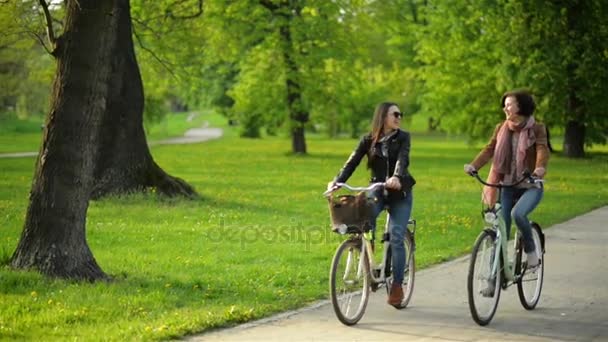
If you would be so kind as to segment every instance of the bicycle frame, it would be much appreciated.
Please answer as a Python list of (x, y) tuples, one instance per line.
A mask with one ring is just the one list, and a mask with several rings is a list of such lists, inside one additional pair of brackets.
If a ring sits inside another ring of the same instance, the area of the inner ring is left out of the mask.
[[(374, 233), (371, 230), (362, 234), (362, 239), (364, 247), (362, 253), (361, 263), (365, 262), (366, 256), (369, 264), (369, 268), (371, 273), (370, 277), (373, 283), (380, 283), (385, 281), (385, 272), (382, 272), (387, 264), (388, 254), (388, 247), (390, 243), (389, 239), (384, 238), (388, 232), (389, 226), (390, 214), (387, 214), (387, 219), (383, 236), (383, 249), (382, 262), (378, 265), (376, 265), (373, 256), (372, 242)], [(374, 270), (380, 270), (378, 278), (375, 274)], [(358, 271), (359, 273), (363, 269), (363, 265), (361, 264)]]
[[(383, 242), (383, 250), (382, 261), (380, 264), (376, 264), (373, 257), (374, 254), (372, 246), (373, 236), (374, 232), (372, 230), (355, 235), (355, 239), (362, 239), (362, 249), (360, 262), (357, 266), (357, 275), (361, 276), (364, 269), (364, 263), (367, 255), (370, 272), (370, 278), (373, 283), (379, 284), (385, 282), (387, 279), (385, 270), (389, 257), (388, 252), (390, 243), (389, 234), (390, 214), (387, 212), (387, 218), (382, 238)], [(371, 191), (379, 187), (383, 187), (385, 183), (375, 183), (367, 187), (352, 187), (345, 183), (337, 183), (336, 188), (328, 190), (323, 194), (327, 196), (340, 187), (343, 187), (352, 191)], [(415, 244), (414, 240), (416, 225), (416, 220), (409, 219), (406, 231), (408, 230), (411, 232), (413, 245), (412, 246), (412, 253), (415, 249)], [(347, 262), (347, 269), (350, 269), (350, 258)], [(377, 276), (373, 273), (379, 269), (379, 276)], [(413, 230), (409, 230), (409, 226), (413, 226)]]
[[(358, 275), (361, 275), (363, 267), (363, 262), (365, 262), (365, 256), (368, 256), (369, 268), (371, 272), (370, 277), (373, 283), (384, 283), (387, 279), (384, 272), (389, 258), (388, 252), (390, 243), (389, 233), (390, 214), (387, 213), (387, 219), (383, 236), (383, 250), (382, 261), (380, 264), (376, 264), (373, 257), (372, 240), (373, 233), (371, 230), (362, 234), (361, 238), (363, 242), (362, 258), (358, 267)], [(410, 219), (408, 222), (408, 231), (410, 226), (414, 228), (410, 231), (412, 235), (412, 239), (415, 235), (416, 221)], [(379, 276), (376, 276), (373, 271), (379, 270)], [(412, 253), (416, 246), (412, 245)], [(415, 241), (413, 238), (411, 242)]]
[[(499, 270), (499, 260), (502, 254), (503, 266), (503, 274), (507, 280), (513, 282), (516, 280), (515, 269), (515, 262), (518, 251), (517, 248), (522, 248), (518, 246), (519, 234), (518, 229), (515, 234), (514, 245), (514, 249), (512, 259), (509, 259), (508, 246), (508, 237), (506, 233), (506, 228), (503, 216), (502, 215), (502, 208), (499, 202), (495, 205), (495, 209), (493, 213), (496, 217), (492, 220), (490, 229), (496, 234), (496, 245), (493, 263), (491, 273), (492, 276), (496, 275)], [(513, 263), (509, 262), (513, 260)]]
[[(507, 281), (514, 282), (518, 280), (518, 275), (515, 274), (515, 264), (518, 248), (522, 248), (518, 244), (520, 233), (518, 229), (515, 232), (513, 259), (510, 260), (514, 263), (510, 263), (508, 252), (508, 238), (506, 231), (506, 227), (503, 216), (501, 203), (496, 203), (493, 210), (491, 210), (485, 213), (485, 221), (491, 224), (491, 231), (496, 234), (496, 245), (494, 258), (491, 273), (492, 276), (496, 275), (499, 270), (499, 259), (502, 255), (503, 265), (503, 273)], [(501, 190), (504, 187), (513, 187), (521, 183), (526, 180), (530, 183), (534, 184), (539, 183), (543, 183), (543, 179), (537, 179), (533, 178), (528, 174), (518, 181), (510, 185), (496, 184), (489, 184), (482, 180), (477, 172), (471, 175), (476, 178), (481, 183), (487, 186), (495, 187)], [(488, 217), (488, 214), (492, 214), (494, 217)]]

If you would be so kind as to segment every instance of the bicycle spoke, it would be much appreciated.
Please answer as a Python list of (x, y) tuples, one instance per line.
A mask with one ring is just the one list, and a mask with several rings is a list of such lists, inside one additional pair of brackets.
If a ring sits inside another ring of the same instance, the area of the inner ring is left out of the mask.
[(368, 283), (369, 275), (369, 265), (362, 260), (361, 249), (361, 241), (357, 240), (347, 240), (340, 245), (333, 259), (330, 274), (330, 294), (333, 307), (337, 317), (343, 324), (350, 325), (355, 324), (359, 321), (363, 314), (368, 301), (369, 287)]
[(542, 245), (540, 239), (540, 234), (542, 234), (539, 227), (533, 226), (532, 233), (535, 249), (539, 256), (539, 265), (533, 269), (525, 269), (525, 263), (527, 263), (523, 256), (523, 252), (520, 248), (520, 252), (518, 256), (518, 260), (520, 263), (520, 269), (523, 270), (523, 274), (518, 282), (518, 293), (520, 301), (523, 307), (528, 310), (534, 309), (539, 302), (542, 289), (544, 270), (544, 262), (545, 262), (542, 251)]
[(492, 274), (496, 249), (494, 238), (488, 233), (484, 231), (480, 235), (477, 240), (473, 249), (470, 262), (467, 289), (468, 290), (469, 306), (473, 318), (479, 325), (485, 325), (489, 323), (496, 311), (500, 294), (501, 272), (497, 270), (496, 274)]

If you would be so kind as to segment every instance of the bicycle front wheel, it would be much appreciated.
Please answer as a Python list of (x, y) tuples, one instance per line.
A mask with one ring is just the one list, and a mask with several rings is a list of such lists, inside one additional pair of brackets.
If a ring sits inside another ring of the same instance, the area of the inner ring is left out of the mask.
[(468, 300), (471, 314), (474, 321), (480, 325), (485, 326), (491, 321), (496, 311), (500, 297), (502, 272), (501, 257), (496, 272), (492, 272), (493, 265), (496, 253), (497, 243), (495, 235), (487, 231), (483, 231), (478, 237), (473, 248), (471, 257), (467, 282)]
[(362, 318), (368, 302), (370, 289), (369, 282), (369, 264), (366, 257), (362, 259), (362, 239), (354, 239), (345, 241), (339, 246), (334, 256), (330, 273), (330, 294), (333, 308), (338, 319), (345, 325), (354, 325)]
[(543, 283), (544, 273), (544, 256), (543, 247), (541, 243), (541, 235), (542, 233), (537, 226), (533, 225), (532, 228), (532, 235), (535, 247), (535, 251), (538, 253), (539, 261), (539, 266), (533, 270), (527, 269), (523, 255), (523, 248), (519, 248), (519, 252), (517, 256), (517, 262), (520, 266), (517, 268), (523, 273), (517, 283), (518, 295), (521, 303), (524, 308), (528, 310), (533, 310), (539, 302)]

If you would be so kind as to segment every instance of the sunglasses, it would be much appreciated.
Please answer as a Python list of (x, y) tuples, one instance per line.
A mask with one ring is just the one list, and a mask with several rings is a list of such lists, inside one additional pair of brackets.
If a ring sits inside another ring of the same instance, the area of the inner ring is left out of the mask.
[(403, 114), (399, 112), (393, 112), (392, 115), (396, 118), (401, 119), (403, 116)]

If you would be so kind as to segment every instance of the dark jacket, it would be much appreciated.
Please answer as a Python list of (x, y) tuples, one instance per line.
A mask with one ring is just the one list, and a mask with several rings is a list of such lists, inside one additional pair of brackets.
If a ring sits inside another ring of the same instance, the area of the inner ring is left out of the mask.
[[(371, 182), (383, 182), (392, 176), (396, 176), (400, 179), (403, 191), (409, 192), (415, 183), (414, 178), (410, 175), (408, 170), (409, 164), (410, 138), (410, 134), (402, 130), (398, 130), (395, 134), (391, 136), (383, 143), (378, 142), (372, 147), (372, 139), (371, 134), (364, 135), (358, 145), (352, 153), (334, 180), (336, 182), (346, 182), (355, 170), (362, 160), (363, 156), (368, 155), (368, 167), (371, 171)], [(382, 145), (385, 144), (388, 148), (388, 159), (382, 152)], [(372, 157), (371, 161), (369, 156), (370, 148)]]

